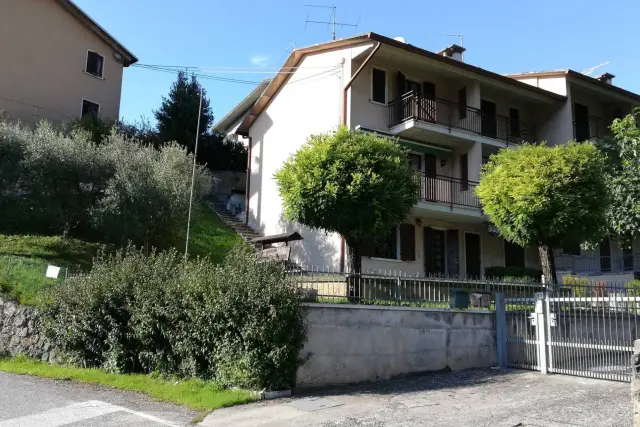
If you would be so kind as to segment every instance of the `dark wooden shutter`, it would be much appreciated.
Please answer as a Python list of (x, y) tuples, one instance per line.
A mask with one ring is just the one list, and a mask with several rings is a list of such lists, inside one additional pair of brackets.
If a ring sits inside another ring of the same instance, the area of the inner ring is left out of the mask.
[(467, 191), (468, 189), (468, 180), (469, 182), (468, 173), (468, 154), (464, 154), (460, 155), (460, 169), (461, 187), (461, 191)]
[(402, 261), (415, 261), (415, 226), (412, 224), (400, 224), (400, 255)]
[(459, 235), (458, 230), (446, 230), (447, 264), (447, 275), (451, 277), (457, 277), (459, 274), (459, 242), (458, 237)]
[(510, 136), (516, 138), (520, 138), (521, 136), (520, 123), (520, 119), (519, 110), (515, 108), (510, 108), (509, 116), (510, 122)]
[(423, 247), (424, 255), (425, 271), (427, 275), (435, 273), (435, 266), (433, 240), (433, 236), (434, 230), (429, 227), (424, 227), (424, 236), (423, 240), (424, 248)]
[(458, 91), (458, 111), (459, 119), (465, 119), (467, 116), (467, 98), (466, 87), (464, 87)]
[(607, 237), (602, 240), (599, 246), (600, 254), (600, 271), (607, 272), (611, 271), (611, 248), (610, 239)]
[(405, 75), (398, 71), (396, 85), (397, 85), (396, 90), (397, 98), (400, 99), (405, 92), (406, 79)]

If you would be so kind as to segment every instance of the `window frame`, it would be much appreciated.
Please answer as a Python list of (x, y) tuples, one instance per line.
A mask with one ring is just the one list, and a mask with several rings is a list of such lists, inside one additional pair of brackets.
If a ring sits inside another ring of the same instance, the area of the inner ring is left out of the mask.
[[(106, 63), (105, 59), (107, 59), (103, 55), (94, 50), (88, 49), (87, 50), (87, 51), (85, 59), (85, 65), (84, 70), (85, 74), (89, 75), (95, 78), (102, 80), (104, 80), (105, 68)], [(89, 56), (92, 53), (102, 58), (102, 60), (101, 75), (99, 76), (88, 71), (87, 70), (88, 66)]]
[[(387, 106), (389, 102), (389, 87), (388, 70), (384, 68), (378, 66), (372, 65), (370, 75), (370, 102), (377, 105)], [(374, 74), (374, 70), (382, 71), (385, 75), (385, 101), (384, 103), (374, 100), (374, 80), (373, 76)]]
[(401, 246), (400, 235), (400, 225), (395, 226), (395, 238), (396, 242), (395, 249), (395, 258), (390, 258), (382, 256), (375, 255), (376, 246), (374, 243), (373, 248), (374, 254), (369, 258), (374, 260), (391, 261), (404, 262), (401, 258), (401, 251), (400, 244)]
[(83, 115), (84, 103), (85, 101), (93, 104), (98, 106), (98, 116), (99, 116), (101, 108), (101, 104), (99, 103), (86, 98), (82, 98), (81, 105), (81, 112), (80, 116), (81, 120), (86, 115)]

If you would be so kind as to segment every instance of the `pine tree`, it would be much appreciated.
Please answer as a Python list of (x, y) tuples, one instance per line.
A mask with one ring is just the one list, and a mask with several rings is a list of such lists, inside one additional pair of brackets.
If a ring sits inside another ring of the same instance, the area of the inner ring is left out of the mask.
[[(189, 152), (193, 152), (197, 126), (201, 86), (193, 74), (189, 80), (184, 72), (180, 72), (167, 97), (163, 97), (161, 107), (153, 113), (157, 119), (159, 139), (163, 142), (175, 141), (188, 148)], [(203, 88), (202, 109), (200, 127), (200, 137), (207, 135), (214, 120), (209, 101), (206, 96), (206, 92)]]

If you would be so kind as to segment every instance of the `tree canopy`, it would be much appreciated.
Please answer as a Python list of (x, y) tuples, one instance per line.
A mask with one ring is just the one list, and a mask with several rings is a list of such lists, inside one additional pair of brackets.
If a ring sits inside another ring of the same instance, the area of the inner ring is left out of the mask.
[(275, 175), (283, 203), (285, 218), (316, 229), (339, 233), (344, 237), (350, 249), (349, 263), (352, 271), (360, 270), (360, 250), (362, 244), (370, 239), (380, 239), (387, 235), (390, 229), (403, 221), (417, 202), (419, 188), (414, 178), (414, 171), (409, 165), (405, 151), (393, 141), (370, 134), (353, 131), (341, 126), (336, 132), (310, 136), (305, 144), (286, 161), (284, 165)]
[(504, 238), (521, 246), (538, 246), (544, 274), (547, 280), (555, 282), (555, 267), (553, 261), (553, 248), (566, 244), (598, 243), (606, 233), (607, 188), (602, 178), (605, 170), (605, 157), (593, 144), (570, 142), (566, 145), (550, 147), (543, 145), (526, 145), (513, 149), (504, 149), (492, 156), (482, 169), (481, 180), (476, 191), (485, 212)]
[(607, 211), (607, 218), (610, 234), (618, 237), (623, 245), (630, 246), (635, 238), (640, 234), (640, 131), (636, 119), (640, 114), (640, 109), (636, 109), (632, 113), (621, 119), (614, 120), (611, 126), (612, 135), (598, 141), (598, 146), (607, 155), (607, 164), (605, 179), (610, 195), (610, 201)]

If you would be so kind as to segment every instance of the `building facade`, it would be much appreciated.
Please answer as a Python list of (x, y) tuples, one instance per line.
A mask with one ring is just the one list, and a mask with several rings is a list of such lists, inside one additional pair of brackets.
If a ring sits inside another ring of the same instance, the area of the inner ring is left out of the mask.
[(6, 0), (0, 8), (0, 56), (2, 60), (0, 79), (0, 109), (8, 119), (31, 123), (44, 119), (54, 122), (68, 121), (90, 113), (117, 120), (119, 115), (123, 68), (137, 62), (137, 58), (80, 9), (71, 0)]
[[(596, 79), (593, 89), (585, 79), (574, 85), (571, 75), (554, 76), (547, 81), (500, 75), (462, 62), (463, 48), (454, 45), (438, 53), (426, 51), (403, 41), (371, 33), (293, 51), (283, 68), (233, 130), (246, 139), (250, 148), (247, 221), (252, 228), (267, 235), (296, 230), (301, 232), (305, 241), (293, 249), (292, 256), (300, 265), (343, 270), (346, 249), (339, 235), (308, 230), (283, 218), (281, 202), (273, 175), (291, 154), (295, 153), (311, 134), (331, 131), (339, 125), (396, 139), (406, 148), (420, 184), (420, 200), (404, 223), (390, 232), (387, 240), (365, 251), (362, 268), (367, 271), (395, 271), (414, 276), (439, 275), (482, 277), (487, 267), (505, 266), (538, 268), (537, 248), (522, 248), (505, 241), (496, 235), (482, 211), (474, 190), (479, 181), (482, 164), (497, 150), (519, 145), (522, 141), (561, 144), (574, 138), (574, 127), (580, 138), (589, 139), (592, 131), (581, 121), (573, 123), (586, 114), (573, 106), (579, 99), (598, 104), (591, 109), (607, 119), (630, 112), (640, 97), (625, 91), (612, 90)], [(598, 91), (599, 97), (591, 97), (590, 90)]]

